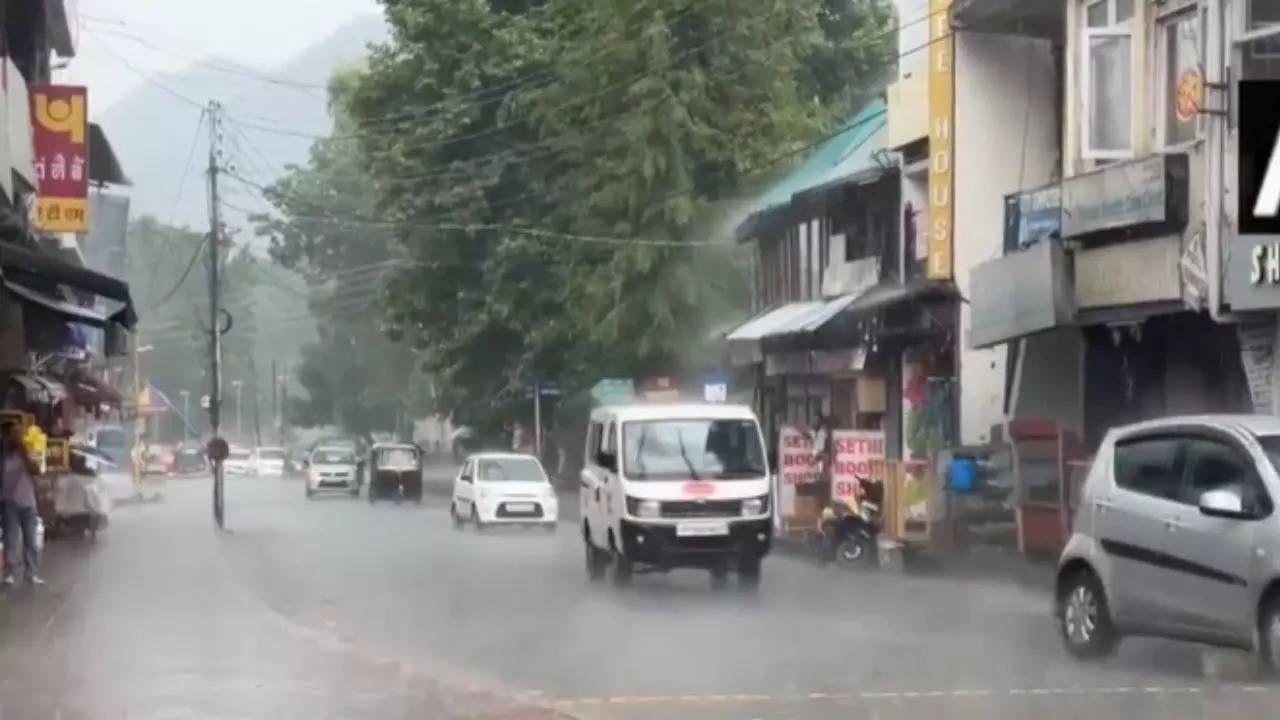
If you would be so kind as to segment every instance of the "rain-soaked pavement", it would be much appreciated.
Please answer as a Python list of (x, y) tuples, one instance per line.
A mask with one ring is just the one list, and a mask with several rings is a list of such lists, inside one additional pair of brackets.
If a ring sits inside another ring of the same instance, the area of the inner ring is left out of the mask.
[(121, 508), (97, 544), (56, 542), (48, 554), (49, 586), (0, 593), (0, 718), (571, 718), (644, 719), (1027, 718), (1275, 718), (1280, 688), (1242, 675), (1233, 680), (1207, 678), (1195, 647), (1156, 641), (1131, 641), (1108, 663), (1087, 666), (1065, 658), (1053, 631), (1044, 590), (1024, 584), (950, 576), (850, 575), (817, 567), (803, 559), (775, 553), (766, 563), (764, 585), (756, 595), (712, 590), (703, 573), (644, 576), (626, 591), (585, 582), (578, 538), (567, 523), (556, 533), (455, 531), (438, 499), (419, 506), (371, 505), (342, 496), (306, 501), (299, 481), (261, 479), (229, 483), (228, 534), (210, 530), (207, 480), (170, 480), (162, 503)]

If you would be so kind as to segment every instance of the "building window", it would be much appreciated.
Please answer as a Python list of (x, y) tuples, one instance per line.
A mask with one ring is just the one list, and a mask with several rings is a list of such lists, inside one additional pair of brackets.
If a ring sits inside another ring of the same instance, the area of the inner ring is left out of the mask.
[(1200, 110), (1203, 104), (1204, 90), (1204, 73), (1201, 17), (1192, 3), (1189, 8), (1159, 18), (1157, 22), (1157, 49), (1160, 66), (1161, 83), (1157, 92), (1160, 112), (1156, 114), (1160, 145), (1168, 148), (1197, 140), (1200, 127)]
[(1083, 90), (1083, 104), (1085, 119), (1084, 156), (1091, 159), (1112, 159), (1128, 157), (1132, 150), (1132, 40), (1130, 26), (1134, 11), (1133, 0), (1097, 0), (1085, 6)]
[(1243, 57), (1242, 79), (1280, 79), (1280, 3), (1273, 0), (1250, 0), (1245, 9), (1245, 35), (1250, 39), (1242, 44)]

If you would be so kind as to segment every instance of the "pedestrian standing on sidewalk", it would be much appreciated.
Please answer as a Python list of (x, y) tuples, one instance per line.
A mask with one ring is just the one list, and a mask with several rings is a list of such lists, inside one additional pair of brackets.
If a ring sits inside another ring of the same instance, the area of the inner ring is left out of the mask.
[[(37, 509), (34, 478), (39, 468), (31, 458), (23, 441), (19, 423), (7, 423), (0, 427), (0, 496), (3, 500), (3, 523), (5, 544), (4, 573), (4, 585), (13, 585), (16, 581), (14, 574), (19, 562), (23, 563), (26, 579), (30, 583), (39, 585), (45, 583), (38, 574), (39, 552), (36, 535)], [(19, 546), (19, 532), (22, 540)]]

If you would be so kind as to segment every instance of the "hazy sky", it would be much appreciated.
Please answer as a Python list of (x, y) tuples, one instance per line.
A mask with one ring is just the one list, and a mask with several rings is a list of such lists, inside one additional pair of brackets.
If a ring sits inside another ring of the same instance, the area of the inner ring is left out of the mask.
[[(89, 88), (90, 115), (96, 116), (143, 81), (137, 71), (151, 74), (176, 72), (191, 63), (189, 58), (219, 57), (258, 69), (270, 69), (280, 65), (358, 15), (380, 12), (376, 0), (139, 0), (67, 0), (68, 8), (79, 20), (73, 30), (78, 36), (77, 55), (55, 78), (59, 82), (82, 84)], [(137, 69), (132, 71), (116, 54)]]

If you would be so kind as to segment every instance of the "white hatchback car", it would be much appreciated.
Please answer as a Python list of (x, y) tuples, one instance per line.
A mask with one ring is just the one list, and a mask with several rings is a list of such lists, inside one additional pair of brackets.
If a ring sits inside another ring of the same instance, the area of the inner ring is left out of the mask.
[(285, 472), (286, 451), (280, 447), (260, 447), (255, 450), (254, 457), (256, 474), (260, 476), (275, 477), (282, 477)]
[(312, 498), (316, 492), (337, 491), (346, 492), (353, 497), (359, 497), (362, 481), (359, 462), (355, 451), (345, 446), (321, 446), (313, 450), (306, 463), (307, 471), (305, 492), (307, 498)]
[(541, 463), (533, 455), (514, 453), (489, 453), (472, 454), (464, 461), (454, 481), (450, 512), (456, 527), (469, 520), (479, 528), (497, 524), (527, 524), (541, 525), (551, 532), (555, 529), (558, 518), (558, 497)]

